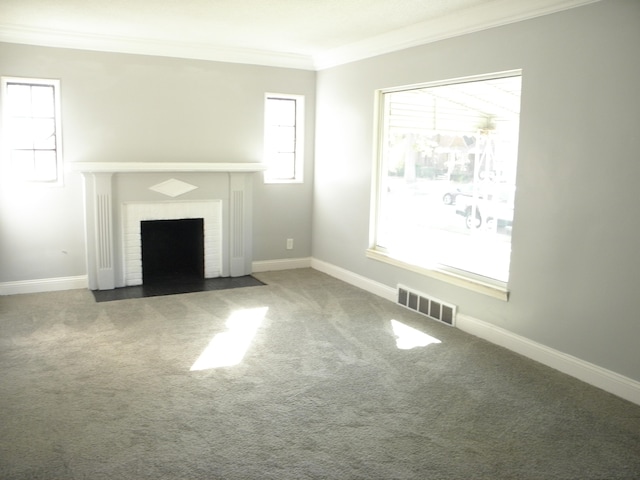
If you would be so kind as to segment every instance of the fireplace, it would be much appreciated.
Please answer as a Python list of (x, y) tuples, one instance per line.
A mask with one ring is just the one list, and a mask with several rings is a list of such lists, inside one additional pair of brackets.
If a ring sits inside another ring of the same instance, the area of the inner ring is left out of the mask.
[(264, 170), (264, 165), (255, 163), (114, 163), (83, 162), (74, 164), (75, 169), (83, 173), (85, 180), (85, 217), (88, 283), (91, 290), (103, 290), (143, 284), (142, 224), (146, 222), (202, 219), (203, 271), (204, 278), (245, 276), (252, 273), (252, 195), (253, 173)]
[(141, 251), (142, 277), (144, 285), (189, 282), (204, 280), (204, 222), (202, 218), (193, 219), (161, 220), (146, 220), (141, 222)]

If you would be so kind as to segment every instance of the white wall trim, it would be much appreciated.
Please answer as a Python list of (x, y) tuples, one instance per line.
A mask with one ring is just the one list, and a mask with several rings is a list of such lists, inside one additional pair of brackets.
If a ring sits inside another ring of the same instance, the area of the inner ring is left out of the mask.
[(509, 292), (507, 288), (489, 283), (469, 276), (464, 276), (435, 267), (431, 268), (422, 267), (405, 262), (373, 248), (369, 248), (366, 252), (366, 257), (383, 262), (411, 271), (479, 293), (504, 301), (508, 301)]
[(56, 29), (36, 28), (0, 23), (0, 42), (36, 45), (52, 47), (182, 58), (311, 70), (320, 70), (383, 54), (541, 16), (593, 3), (602, 0), (537, 0), (533, 2), (515, 2), (511, 0), (496, 0), (482, 3), (470, 9), (439, 17), (331, 49), (313, 55), (271, 51), (215, 44), (103, 34), (79, 33)]
[(252, 264), (252, 271), (256, 273), (262, 272), (306, 268), (311, 268), (311, 257), (307, 257), (305, 258), (280, 259), (261, 261), (254, 261)]
[[(640, 405), (640, 382), (634, 380), (531, 340), (489, 323), (470, 316), (458, 313), (455, 327), (465, 332), (483, 339), (550, 367), (636, 404)], [(311, 267), (374, 294), (396, 303), (396, 289), (320, 260), (312, 258)]]
[[(88, 278), (86, 274), (80, 276), (42, 279), (6, 282), (0, 283), (0, 296), (30, 293), (36, 293), (67, 290), (74, 289), (88, 289)], [(303, 268), (311, 268), (312, 257), (303, 258), (281, 259), (262, 261), (256, 261), (252, 262), (252, 271), (257, 273), (262, 272)]]
[(10, 295), (30, 293), (35, 293), (76, 289), (84, 289), (88, 287), (88, 282), (86, 274), (81, 276), (65, 277), (31, 280), (8, 282), (0, 283), (0, 295)]
[(457, 314), (456, 327), (466, 332), (508, 349), (550, 367), (632, 402), (640, 406), (640, 383), (634, 380), (609, 370), (533, 341), (486, 322), (464, 314)]
[(485, 2), (461, 12), (457, 12), (401, 28), (322, 52), (314, 56), (314, 64), (317, 71), (372, 57), (459, 36), (563, 11), (596, 2), (601, 0), (536, 0), (536, 2), (515, 2), (511, 0), (496, 0), (492, 2)]
[(393, 288), (370, 279), (345, 269), (317, 259), (312, 258), (311, 265), (312, 268), (327, 274), (336, 278), (393, 302), (396, 300), (396, 290)]
[(233, 47), (192, 42), (169, 40), (156, 40), (115, 35), (66, 32), (58, 29), (34, 28), (5, 24), (0, 24), (0, 42), (45, 46), (50, 47), (78, 49), (95, 51), (110, 52), (214, 61), (313, 70), (313, 59), (306, 55), (283, 52), (276, 52), (247, 48)]

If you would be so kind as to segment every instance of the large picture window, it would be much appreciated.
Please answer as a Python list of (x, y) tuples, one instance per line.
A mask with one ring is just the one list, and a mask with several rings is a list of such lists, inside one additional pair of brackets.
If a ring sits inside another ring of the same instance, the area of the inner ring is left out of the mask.
[(395, 260), (422, 269), (435, 271), (506, 289), (509, 273), (516, 181), (521, 83), (520, 71), (378, 91), (379, 124), (377, 154), (377, 176), (374, 186), (372, 237), (370, 256)]
[(3, 154), (11, 177), (18, 180), (58, 185), (62, 183), (59, 85), (59, 81), (38, 79), (2, 77), (3, 145)]

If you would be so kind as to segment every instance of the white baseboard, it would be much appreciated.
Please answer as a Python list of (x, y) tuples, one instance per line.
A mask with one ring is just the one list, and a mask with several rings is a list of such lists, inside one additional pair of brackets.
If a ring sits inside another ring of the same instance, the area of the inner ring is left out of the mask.
[(9, 295), (31, 293), (37, 293), (51, 291), (59, 291), (64, 290), (88, 288), (88, 280), (86, 274), (81, 276), (53, 278), (8, 282), (0, 283), (0, 295)]
[[(538, 343), (486, 322), (464, 314), (458, 314), (456, 320), (456, 328), (500, 346), (557, 370), (636, 404), (640, 405), (640, 382)], [(396, 303), (396, 289), (328, 263), (312, 258), (311, 267), (374, 294)]]
[(640, 405), (640, 383), (634, 380), (609, 370), (533, 341), (481, 320), (462, 314), (457, 314), (456, 327), (466, 332), (508, 349), (557, 370), (639, 405)]
[(372, 280), (368, 278), (320, 260), (312, 258), (311, 264), (311, 268), (322, 272), (355, 286), (393, 302), (396, 302), (396, 290), (393, 288)]
[(252, 271), (256, 273), (262, 272), (293, 269), (304, 268), (311, 268), (311, 257), (307, 257), (305, 258), (279, 259), (263, 261), (254, 261), (252, 264)]

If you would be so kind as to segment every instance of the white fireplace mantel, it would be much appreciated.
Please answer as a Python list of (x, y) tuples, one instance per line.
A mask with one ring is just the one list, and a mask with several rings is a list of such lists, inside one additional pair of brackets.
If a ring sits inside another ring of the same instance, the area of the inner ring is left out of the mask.
[[(122, 265), (124, 255), (122, 234), (118, 220), (123, 205), (115, 200), (116, 195), (114, 178), (120, 175), (137, 174), (165, 174), (170, 182), (173, 175), (198, 173), (209, 174), (225, 174), (225, 193), (219, 197), (227, 205), (224, 216), (228, 219), (224, 228), (226, 232), (223, 242), (226, 260), (222, 269), (222, 276), (240, 276), (250, 274), (252, 261), (252, 182), (249, 178), (255, 173), (266, 170), (266, 165), (261, 163), (181, 162), (76, 162), (72, 168), (83, 175), (85, 180), (85, 214), (87, 261), (89, 288), (102, 290), (125, 286)], [(160, 198), (158, 204), (183, 200)]]
[(262, 163), (233, 163), (211, 162), (75, 162), (72, 167), (75, 170), (84, 173), (143, 173), (166, 172), (199, 172), (222, 173), (239, 173), (243, 172), (247, 173), (263, 171), (267, 169), (266, 165)]

